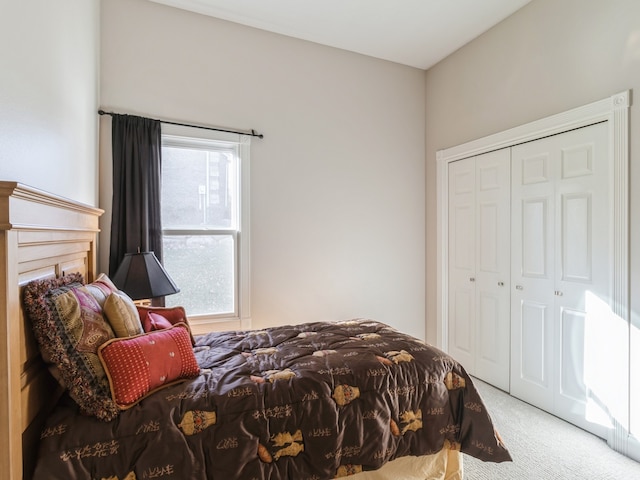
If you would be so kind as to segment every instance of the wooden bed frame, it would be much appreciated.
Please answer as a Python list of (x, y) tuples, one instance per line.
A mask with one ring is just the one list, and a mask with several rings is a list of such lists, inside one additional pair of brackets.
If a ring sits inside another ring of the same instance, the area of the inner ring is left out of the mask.
[(14, 182), (0, 181), (0, 326), (0, 478), (14, 480), (31, 479), (41, 429), (44, 419), (60, 393), (57, 383), (49, 373), (41, 358), (29, 325), (22, 312), (21, 288), (31, 280), (56, 277), (73, 272), (81, 272), (87, 281), (92, 281), (96, 275), (96, 244), (99, 217), (104, 211)]

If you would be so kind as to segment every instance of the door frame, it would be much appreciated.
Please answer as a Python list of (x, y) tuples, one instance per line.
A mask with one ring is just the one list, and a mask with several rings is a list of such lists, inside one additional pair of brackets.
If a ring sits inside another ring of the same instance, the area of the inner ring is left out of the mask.
[[(447, 269), (448, 247), (448, 164), (457, 160), (531, 141), (607, 120), (609, 127), (609, 148), (613, 171), (610, 189), (613, 211), (612, 222), (613, 263), (611, 267), (612, 293), (611, 311), (627, 324), (625, 348), (629, 349), (629, 330), (630, 326), (629, 305), (629, 201), (628, 197), (629, 143), (629, 113), (631, 93), (627, 90), (598, 101), (494, 134), (436, 152), (437, 212), (437, 250), (436, 345), (446, 352), (448, 343), (448, 273)], [(616, 412), (617, 421), (607, 440), (612, 449), (627, 455), (629, 445), (629, 384), (620, 386), (626, 402), (622, 412)], [(629, 362), (620, 368), (626, 369), (625, 378), (629, 378)], [(625, 358), (630, 359), (628, 350)]]

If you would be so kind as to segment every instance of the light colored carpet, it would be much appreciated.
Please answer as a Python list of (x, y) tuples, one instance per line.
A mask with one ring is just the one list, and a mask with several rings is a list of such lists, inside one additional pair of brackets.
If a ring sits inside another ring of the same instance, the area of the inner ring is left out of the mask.
[(604, 441), (597, 437), (517, 399), (479, 380), (473, 379), (482, 396), (494, 422), (513, 458), (513, 462), (499, 464), (485, 463), (466, 455), (464, 457), (465, 480), (640, 480), (640, 464), (610, 449)]

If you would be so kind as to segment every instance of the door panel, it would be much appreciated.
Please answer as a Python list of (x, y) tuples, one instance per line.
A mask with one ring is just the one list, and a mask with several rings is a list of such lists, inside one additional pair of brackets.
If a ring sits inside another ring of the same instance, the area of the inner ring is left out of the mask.
[(510, 149), (503, 149), (476, 157), (476, 214), (476, 298), (477, 305), (475, 374), (483, 380), (505, 391), (509, 391), (510, 353), (510, 220)]
[(550, 223), (549, 216), (549, 198), (528, 198), (522, 201), (522, 210), (521, 222), (522, 220), (521, 261), (522, 265), (521, 270), (523, 277), (540, 278), (549, 278), (549, 269), (551, 266), (549, 250), (550, 246), (548, 240)]
[(476, 334), (478, 339), (477, 346), (478, 352), (478, 359), (491, 363), (498, 368), (501, 360), (499, 356), (500, 349), (498, 332), (500, 328), (499, 319), (501, 315), (500, 308), (500, 298), (489, 292), (485, 292), (481, 291), (478, 296), (479, 303), (477, 325), (478, 326)]
[(580, 144), (576, 145), (563, 147), (561, 153), (561, 179), (575, 178), (582, 176), (594, 175), (593, 161), (594, 149), (594, 144)]
[(510, 272), (510, 153), (508, 149), (454, 162), (449, 165), (449, 317), (449, 353), (464, 365), (470, 373), (499, 388), (509, 391), (510, 321), (510, 299), (509, 294)]
[(449, 341), (448, 350), (451, 355), (464, 365), (470, 373), (474, 374), (474, 355), (473, 346), (475, 342), (474, 330), (475, 312), (475, 168), (474, 159), (467, 159), (449, 164), (449, 238), (450, 238), (448, 266), (449, 270)]
[(549, 376), (545, 364), (545, 360), (548, 356), (549, 350), (546, 339), (548, 328), (548, 309), (545, 305), (532, 302), (522, 302), (522, 337), (520, 341), (522, 345), (521, 364), (521, 377), (526, 380), (543, 388), (547, 388), (549, 384), (548, 378)]
[(563, 309), (561, 316), (560, 347), (561, 353), (562, 368), (560, 372), (560, 395), (565, 396), (570, 401), (583, 402), (586, 397), (587, 391), (584, 381), (584, 366), (585, 350), (584, 346), (585, 328), (585, 312), (575, 311), (567, 309)]
[(456, 353), (456, 358), (463, 356), (472, 359), (473, 352), (472, 348), (473, 342), (473, 325), (471, 322), (473, 316), (474, 304), (473, 298), (475, 294), (472, 289), (463, 287), (455, 290), (453, 308), (451, 312), (453, 323), (452, 335), (453, 343), (451, 346)]
[(545, 410), (549, 410), (553, 406), (551, 358), (553, 335), (551, 331), (553, 310), (548, 304), (529, 300), (520, 299), (515, 310), (518, 314), (519, 322), (515, 322), (513, 326), (512, 345), (511, 394)]
[(475, 246), (473, 225), (475, 220), (475, 210), (472, 204), (467, 203), (460, 205), (456, 205), (453, 212), (454, 219), (453, 224), (455, 239), (455, 247), (453, 253), (454, 264), (455, 268), (460, 269), (472, 274), (475, 267), (475, 257), (474, 252)]
[(553, 278), (554, 260), (553, 256), (554, 240), (554, 224), (553, 215), (555, 202), (553, 173), (554, 153), (544, 145), (527, 145), (512, 148), (512, 278), (511, 293), (512, 297), (511, 394), (546, 410), (553, 407), (553, 376), (551, 359), (553, 339), (553, 317), (554, 313)]
[(478, 266), (480, 271), (485, 272), (498, 273), (501, 266), (499, 260), (501, 252), (497, 251), (501, 244), (498, 238), (500, 234), (499, 223), (499, 205), (495, 202), (485, 202), (479, 205), (479, 227), (480, 235), (478, 236), (479, 246), (479, 251)]
[(562, 226), (561, 236), (562, 240), (562, 251), (561, 255), (562, 261), (561, 271), (563, 280), (573, 282), (590, 282), (592, 278), (592, 268), (591, 261), (593, 257), (591, 237), (592, 233), (591, 223), (593, 215), (591, 207), (591, 194), (587, 192), (568, 195), (563, 195), (561, 200), (562, 206), (561, 220)]
[(565, 133), (558, 138), (556, 144), (561, 153), (561, 170), (558, 174), (556, 199), (562, 206), (556, 217), (558, 233), (556, 239), (556, 315), (561, 321), (558, 334), (561, 339), (556, 352), (559, 368), (556, 383), (555, 414), (601, 437), (605, 437), (610, 426), (606, 419), (608, 413), (600, 400), (610, 394), (610, 381), (594, 374), (594, 369), (608, 371), (607, 377), (618, 369), (611, 359), (616, 357), (602, 347), (608, 343), (603, 336), (615, 329), (615, 324), (605, 325), (613, 316), (596, 313), (588, 308), (589, 298), (611, 305), (611, 273), (609, 267), (612, 263), (611, 224), (611, 202), (609, 191), (611, 174), (608, 158), (608, 125), (604, 123)]
[(518, 206), (512, 217), (512, 293), (522, 307), (512, 309), (512, 347), (516, 353), (512, 357), (512, 393), (600, 436), (606, 436), (606, 427), (587, 414), (598, 402), (598, 385), (594, 384), (592, 371), (595, 357), (588, 358), (587, 352), (597, 355), (598, 368), (608, 361), (604, 353), (597, 354), (602, 328), (593, 326), (596, 316), (586, 308), (586, 297), (599, 299), (610, 305), (611, 276), (608, 267), (611, 263), (611, 230), (609, 184), (611, 176), (608, 158), (608, 125), (602, 123), (514, 147), (512, 151), (512, 192), (514, 205)]
[(548, 152), (543, 151), (534, 155), (530, 155), (520, 159), (521, 167), (521, 175), (517, 177), (522, 185), (529, 185), (541, 183), (547, 183), (552, 182), (552, 178), (550, 176), (550, 156)]

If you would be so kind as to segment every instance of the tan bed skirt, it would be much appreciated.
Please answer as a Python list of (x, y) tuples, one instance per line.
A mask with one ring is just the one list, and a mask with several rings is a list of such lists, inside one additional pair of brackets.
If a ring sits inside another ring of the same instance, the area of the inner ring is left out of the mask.
[(400, 479), (407, 480), (462, 480), (463, 476), (463, 466), (462, 455), (460, 451), (448, 449), (444, 449), (436, 454), (417, 457), (412, 456), (399, 458), (386, 464), (378, 470), (359, 473), (346, 477), (352, 480), (396, 480)]

